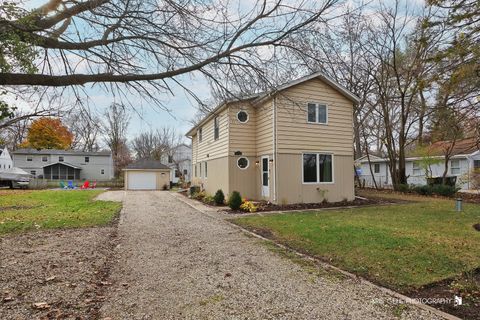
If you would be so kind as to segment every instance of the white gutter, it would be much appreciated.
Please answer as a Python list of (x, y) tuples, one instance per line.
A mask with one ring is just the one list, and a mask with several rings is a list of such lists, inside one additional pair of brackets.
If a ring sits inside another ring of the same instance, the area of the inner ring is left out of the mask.
[(276, 94), (273, 98), (272, 102), (273, 128), (273, 154), (274, 174), (273, 176), (274, 180), (272, 186), (273, 184), (273, 202), (275, 203), (277, 199), (277, 190), (276, 186), (277, 180), (277, 161), (276, 157), (277, 149), (277, 136), (276, 115)]

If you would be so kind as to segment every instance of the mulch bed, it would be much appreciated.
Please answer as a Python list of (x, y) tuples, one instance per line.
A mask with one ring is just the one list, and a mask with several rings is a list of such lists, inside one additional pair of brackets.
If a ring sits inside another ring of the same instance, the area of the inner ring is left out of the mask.
[[(478, 269), (453, 279), (449, 279), (439, 282), (431, 284), (420, 289), (410, 291), (405, 293), (408, 297), (422, 299), (428, 298), (431, 300), (424, 300), (423, 302), (443, 311), (464, 319), (480, 319), (480, 269)], [(456, 295), (462, 298), (462, 305), (455, 306), (454, 301), (454, 296)], [(437, 298), (437, 302), (441, 299), (451, 299), (446, 303), (427, 303), (430, 302), (436, 302), (433, 300)]]
[[(404, 201), (392, 199), (373, 198), (367, 199), (357, 198), (352, 201), (331, 202), (309, 203), (302, 203), (282, 205), (275, 204), (267, 202), (254, 202), (257, 207), (257, 212), (287, 211), (296, 211), (317, 209), (334, 208), (341, 208), (343, 207), (380, 205), (405, 202)], [(224, 211), (229, 214), (244, 214), (247, 212), (229, 209)]]

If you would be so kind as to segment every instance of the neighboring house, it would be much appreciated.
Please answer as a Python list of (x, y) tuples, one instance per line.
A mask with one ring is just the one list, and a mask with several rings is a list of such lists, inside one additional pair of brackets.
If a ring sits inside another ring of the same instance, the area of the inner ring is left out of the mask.
[(44, 149), (40, 150), (32, 149), (20, 149), (12, 152), (14, 165), (24, 170), (37, 178), (52, 180), (109, 180), (114, 177), (113, 168), (113, 164), (111, 152), (86, 152), (70, 150), (64, 150)]
[(243, 197), (250, 199), (265, 200), (280, 204), (295, 203), (311, 203), (325, 201), (335, 202), (354, 199), (353, 154), (353, 105), (359, 101), (357, 97), (323, 74), (318, 72), (283, 85), (268, 93), (258, 94), (244, 99), (225, 102), (216, 108), (186, 134), (192, 139), (192, 184), (202, 186), (208, 194), (214, 194), (220, 188), (227, 194), (238, 190)]
[(170, 176), (170, 180), (174, 183), (178, 183), (182, 175), (185, 181), (189, 181), (191, 180), (192, 156), (192, 150), (191, 146), (185, 144), (181, 144), (176, 147), (170, 153), (166, 154), (161, 157), (161, 162), (171, 168)]
[[(479, 148), (472, 139), (464, 139), (456, 142), (451, 154), (452, 154), (448, 164), (448, 172), (447, 177), (456, 177), (457, 186), (465, 190), (473, 189), (478, 187), (472, 180), (472, 174), (474, 170), (480, 170), (480, 153)], [(357, 174), (361, 183), (370, 187), (374, 187), (373, 176), (378, 187), (385, 188), (392, 188), (392, 182), (387, 159), (375, 156), (370, 156), (371, 170), (366, 156), (356, 160)], [(436, 159), (437, 163), (430, 165), (431, 175), (434, 178), (442, 177), (445, 169), (445, 160), (444, 151), (449, 142), (445, 141), (439, 141), (429, 146), (427, 150), (428, 157), (432, 159)], [(425, 171), (421, 164), (423, 158), (420, 156), (411, 156), (406, 158), (406, 172), (408, 184), (415, 185), (425, 185), (427, 182)]]
[(0, 145), (0, 171), (4, 171), (13, 168), (13, 162), (9, 152), (7, 148), (5, 147), (1, 147)]
[(163, 164), (157, 160), (142, 159), (130, 164), (123, 170), (125, 174), (124, 178), (125, 184), (125, 190), (158, 190), (169, 189), (170, 185), (170, 174), (171, 168)]

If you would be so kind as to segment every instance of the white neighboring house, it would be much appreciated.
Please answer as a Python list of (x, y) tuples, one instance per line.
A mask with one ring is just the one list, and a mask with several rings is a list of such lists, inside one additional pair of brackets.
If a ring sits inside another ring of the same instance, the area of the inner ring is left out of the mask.
[(0, 171), (5, 171), (13, 168), (13, 161), (7, 148), (5, 147), (0, 147)]
[(191, 170), (192, 153), (192, 149), (190, 145), (184, 144), (180, 144), (175, 148), (168, 154), (163, 155), (160, 162), (166, 165), (170, 168), (170, 180), (174, 183), (178, 183), (180, 179), (181, 175), (183, 175), (186, 182), (191, 181), (191, 175), (190, 168)]
[[(457, 181), (457, 186), (463, 190), (479, 189), (471, 179), (471, 173), (475, 170), (480, 170), (480, 154), (479, 147), (472, 143), (472, 139), (465, 139), (456, 142), (456, 146), (453, 149), (451, 158), (448, 164), (448, 172), (447, 177), (456, 177)], [(363, 156), (355, 161), (357, 173), (361, 183), (369, 187), (374, 187), (373, 176), (378, 187), (383, 188), (392, 188), (392, 182), (387, 159), (372, 155), (370, 157), (371, 168), (369, 168), (369, 164), (367, 156)], [(408, 184), (415, 185), (423, 185), (427, 184), (425, 171), (420, 164), (422, 157), (412, 157), (406, 157), (406, 172)], [(433, 144), (429, 148), (429, 156), (434, 159), (439, 159), (440, 163), (430, 165), (432, 177), (442, 177), (445, 165), (443, 151), (441, 146), (446, 143), (441, 141)]]

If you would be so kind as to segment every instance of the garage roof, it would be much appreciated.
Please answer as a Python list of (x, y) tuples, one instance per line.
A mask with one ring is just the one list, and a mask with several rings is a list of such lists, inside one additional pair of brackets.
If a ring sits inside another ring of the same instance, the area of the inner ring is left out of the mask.
[(125, 170), (132, 169), (166, 169), (170, 170), (170, 168), (159, 161), (158, 160), (142, 159), (128, 165)]

